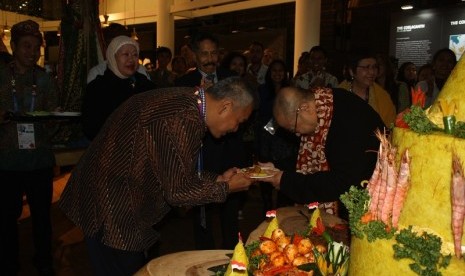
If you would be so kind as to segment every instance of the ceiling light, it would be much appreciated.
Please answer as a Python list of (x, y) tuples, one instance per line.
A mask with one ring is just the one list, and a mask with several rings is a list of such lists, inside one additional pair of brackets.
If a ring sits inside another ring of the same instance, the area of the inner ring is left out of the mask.
[(105, 14), (104, 16), (103, 14), (104, 20), (104, 22), (102, 23), (104, 26), (108, 26), (109, 24), (109, 15)]
[(230, 32), (234, 34), (239, 33), (239, 30), (233, 30)]
[(132, 33), (131, 34), (131, 38), (137, 41), (139, 39), (137, 35), (137, 33), (135, 28), (134, 26)]
[(401, 8), (403, 10), (409, 10), (413, 9), (413, 5), (409, 4), (404, 4), (406, 5), (402, 5)]

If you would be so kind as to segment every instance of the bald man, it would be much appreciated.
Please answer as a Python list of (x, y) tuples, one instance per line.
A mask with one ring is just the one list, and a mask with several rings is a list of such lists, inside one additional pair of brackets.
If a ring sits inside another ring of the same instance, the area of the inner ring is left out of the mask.
[[(279, 171), (274, 177), (261, 180), (268, 182), (295, 201), (299, 203), (339, 201), (340, 195), (347, 191), (351, 185), (356, 185), (371, 176), (375, 167), (379, 142), (374, 134), (376, 129), (383, 129), (384, 125), (378, 114), (365, 102), (358, 97), (341, 89), (320, 88), (310, 92), (297, 87), (285, 87), (277, 94), (273, 109), (273, 113), (276, 121), (279, 126), (301, 136), (301, 143), (297, 160), (297, 171)], [(342, 218), (347, 216), (346, 209), (339, 208)]]

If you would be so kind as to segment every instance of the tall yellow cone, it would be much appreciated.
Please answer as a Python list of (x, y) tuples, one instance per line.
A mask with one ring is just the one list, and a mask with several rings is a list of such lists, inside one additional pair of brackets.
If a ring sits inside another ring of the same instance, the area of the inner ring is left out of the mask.
[(429, 119), (441, 127), (443, 126), (442, 120), (443, 116), (440, 106), (441, 101), (455, 104), (455, 116), (457, 121), (465, 121), (465, 60), (463, 56), (462, 56), (450, 75), (440, 93), (428, 112)]
[(244, 245), (241, 238), (239, 238), (239, 241), (235, 247), (233, 254), (233, 255), (225, 273), (225, 276), (241, 276), (248, 275), (247, 269), (248, 265), (248, 258), (245, 249)]
[(273, 217), (263, 235), (264, 236), (262, 237), (271, 238), (272, 233), (274, 230), (279, 228), (279, 223), (276, 217)]

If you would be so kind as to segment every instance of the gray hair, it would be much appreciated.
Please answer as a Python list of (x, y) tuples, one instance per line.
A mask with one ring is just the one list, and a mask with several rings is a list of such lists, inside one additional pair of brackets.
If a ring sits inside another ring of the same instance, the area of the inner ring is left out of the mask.
[(206, 91), (213, 99), (217, 100), (221, 100), (227, 98), (232, 99), (235, 104), (239, 107), (245, 107), (251, 104), (255, 107), (258, 105), (258, 94), (256, 90), (245, 80), (241, 77), (233, 76), (222, 80), (207, 89)]

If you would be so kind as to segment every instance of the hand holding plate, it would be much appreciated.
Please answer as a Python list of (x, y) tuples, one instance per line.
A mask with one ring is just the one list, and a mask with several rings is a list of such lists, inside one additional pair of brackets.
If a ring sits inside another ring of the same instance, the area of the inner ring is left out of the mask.
[(229, 186), (229, 191), (230, 193), (235, 192), (248, 190), (250, 185), (252, 184), (254, 180), (241, 173), (237, 173), (232, 176), (230, 180), (228, 181), (227, 182)]

